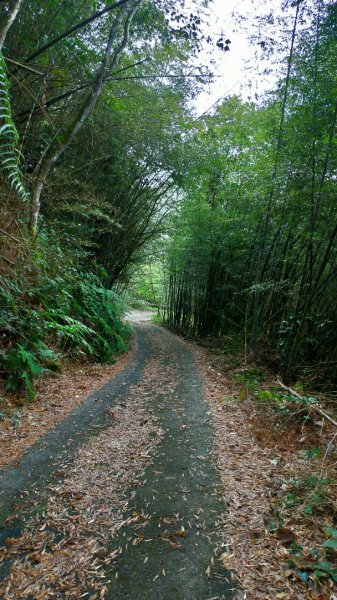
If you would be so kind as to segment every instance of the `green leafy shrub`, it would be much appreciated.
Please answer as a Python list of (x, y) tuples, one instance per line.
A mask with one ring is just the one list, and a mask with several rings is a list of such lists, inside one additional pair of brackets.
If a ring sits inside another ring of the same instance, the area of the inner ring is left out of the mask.
[(91, 354), (98, 360), (104, 362), (109, 362), (113, 359), (114, 355), (125, 352), (127, 348), (126, 342), (130, 336), (131, 330), (129, 324), (123, 323), (122, 318), (126, 311), (126, 305), (120, 296), (113, 291), (105, 289), (100, 283), (98, 277), (91, 273), (83, 275), (78, 285), (75, 289), (72, 299), (72, 304), (74, 312), (81, 321), (91, 326), (95, 332), (92, 338), (92, 350)]
[(58, 370), (61, 354), (74, 355), (86, 355), (101, 362), (113, 362), (115, 355), (126, 351), (131, 329), (122, 319), (126, 309), (124, 302), (114, 291), (105, 289), (102, 283), (104, 272), (85, 273), (70, 262), (62, 261), (61, 251), (56, 244), (50, 257), (46, 248), (48, 243), (52, 247), (53, 239), (48, 238), (36, 249), (35, 266), (38, 270), (34, 277), (22, 277), (20, 281), (12, 281), (8, 277), (0, 276), (0, 333), (2, 342), (0, 352), (0, 369), (5, 375), (7, 391), (23, 394), (29, 399), (34, 397), (34, 380), (46, 372)]
[(9, 374), (6, 386), (7, 391), (20, 392), (25, 389), (28, 397), (31, 398), (34, 396), (34, 392), (33, 379), (42, 375), (45, 370), (39, 360), (38, 356), (20, 344), (18, 344), (5, 354), (3, 363)]

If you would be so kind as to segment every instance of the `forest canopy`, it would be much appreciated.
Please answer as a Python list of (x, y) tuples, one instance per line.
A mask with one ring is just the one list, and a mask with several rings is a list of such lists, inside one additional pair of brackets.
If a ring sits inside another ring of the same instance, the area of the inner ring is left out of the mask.
[(188, 182), (187, 200), (176, 225), (177, 233), (170, 248), (167, 317), (169, 322), (195, 335), (216, 334), (244, 334), (251, 344), (255, 355), (283, 372), (289, 380), (302, 375), (316, 382), (336, 381), (336, 244), (337, 228), (335, 196), (336, 192), (336, 139), (337, 93), (335, 72), (337, 12), (334, 4), (297, 2), (293, 7), (293, 27), (290, 33), (290, 50), (284, 73), (275, 90), (258, 105), (233, 97), (223, 102), (212, 116), (206, 116), (198, 122), (189, 140), (186, 178)]
[[(230, 60), (231, 36), (214, 35), (207, 25), (207, 2), (174, 2), (170, 0), (121, 0), (114, 3), (70, 0), (49, 1), (13, 0), (0, 6), (0, 86), (1, 306), (0, 323), (2, 339), (0, 362), (9, 389), (34, 395), (34, 379), (48, 369), (57, 368), (60, 354), (84, 354), (106, 362), (125, 349), (130, 331), (121, 318), (125, 309), (121, 294), (138, 264), (154, 255), (155, 269), (160, 269), (160, 301), (165, 322), (186, 334), (199, 337), (236, 337), (248, 344), (256, 360), (266, 362), (290, 381), (302, 376), (327, 387), (336, 381), (337, 342), (336, 305), (337, 278), (336, 157), (337, 80), (335, 75), (337, 10), (332, 2), (298, 0), (278, 7), (287, 11), (281, 20), (271, 15), (260, 23), (255, 45), (274, 62), (279, 55), (274, 90), (257, 99), (230, 94), (198, 118), (192, 104), (214, 75), (209, 53), (216, 47)], [(268, 37), (269, 27), (279, 28), (281, 43)]]

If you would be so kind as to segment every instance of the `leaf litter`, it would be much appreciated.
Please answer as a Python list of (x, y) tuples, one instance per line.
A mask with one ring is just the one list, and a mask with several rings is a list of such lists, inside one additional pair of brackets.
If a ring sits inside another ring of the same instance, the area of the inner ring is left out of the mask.
[[(299, 449), (299, 437), (293, 442), (290, 435), (275, 437), (265, 413), (266, 406), (258, 410), (249, 394), (243, 393), (230, 372), (225, 376), (202, 349), (193, 347), (205, 381), (205, 392), (215, 433), (216, 450), (215, 456), (222, 479), (226, 513), (214, 524), (222, 542), (215, 551), (216, 563), (236, 574), (242, 588), (242, 598), (254, 600), (337, 600), (336, 587), (330, 578), (325, 578), (320, 589), (312, 579), (313, 549), (321, 546), (327, 537), (324, 528), (333, 526), (337, 504), (332, 505), (330, 511), (304, 517), (299, 507), (297, 511), (281, 503), (299, 478), (311, 477), (317, 470), (317, 462), (308, 460)], [(28, 521), (21, 537), (7, 539), (5, 548), (0, 551), (0, 561), (11, 560), (10, 574), (0, 587), (4, 599), (31, 598), (38, 600), (51, 597), (97, 600), (106, 596), (109, 584), (107, 573), (121, 553), (127, 551), (128, 541), (124, 546), (112, 547), (121, 527), (132, 524), (141, 528), (148, 516), (138, 512), (124, 519), (128, 501), (125, 490), (135, 487), (151, 458), (162, 433), (146, 407), (147, 396), (158, 386), (158, 373), (150, 362), (147, 366), (142, 383), (132, 387), (126, 406), (123, 402), (111, 412), (112, 427), (81, 448), (73, 464), (60, 467), (60, 475), (66, 474), (64, 480), (49, 487), (50, 496), (43, 511)], [(175, 527), (171, 533), (164, 531), (160, 539), (179, 548), (180, 530)], [(327, 455), (321, 475), (326, 476), (331, 466), (331, 459)], [(143, 535), (138, 534), (131, 543), (147, 542)], [(205, 575), (211, 576), (213, 563), (207, 567)], [(294, 552), (294, 545), (302, 549), (298, 556)], [(307, 435), (303, 428), (301, 440)], [(289, 568), (290, 558), (294, 568)]]
[[(222, 481), (227, 513), (221, 526), (225, 550), (217, 557), (224, 568), (236, 571), (245, 599), (253, 600), (337, 600), (337, 584), (328, 576), (328, 571), (322, 572), (320, 582), (314, 580), (315, 564), (321, 565), (324, 570), (322, 542), (327, 536), (323, 530), (336, 524), (337, 506), (335, 475), (336, 453), (329, 459), (326, 452), (323, 460), (318, 456), (308, 461), (308, 453), (303, 450), (303, 442), (329, 448), (336, 436), (329, 423), (325, 423), (324, 429), (314, 436), (310, 424), (302, 425), (300, 433), (295, 423), (287, 421), (285, 431), (276, 431), (273, 412), (266, 403), (257, 406), (250, 393), (241, 394), (242, 389), (234, 377), (238, 365), (221, 365), (220, 360), (209, 351), (191, 344), (204, 377), (206, 398), (210, 406), (215, 434), (216, 458)], [(315, 490), (303, 497), (303, 501), (295, 507), (288, 501), (297, 482), (309, 480), (318, 476), (331, 482), (326, 506), (312, 514), (304, 514), (303, 509)], [(330, 561), (336, 566), (336, 553), (333, 549)]]
[(108, 590), (109, 581), (105, 571), (124, 550), (121, 546), (111, 551), (114, 538), (125, 524), (145, 522), (146, 515), (135, 513), (125, 521), (124, 516), (129, 500), (125, 491), (136, 487), (146, 467), (150, 463), (156, 446), (161, 438), (162, 432), (146, 408), (146, 403), (158, 379), (150, 360), (144, 370), (142, 382), (131, 387), (129, 395), (114, 410), (113, 425), (81, 447), (71, 464), (64, 463), (62, 467), (66, 474), (63, 480), (49, 486), (39, 499), (41, 504), (47, 504), (41, 513), (29, 519), (21, 536), (5, 540), (5, 547), (0, 549), (0, 564), (7, 560), (11, 562), (9, 575), (0, 584), (0, 596), (7, 600), (22, 598), (32, 598), (39, 600), (50, 597), (65, 598), (87, 598), (93, 600), (104, 598)]
[[(65, 419), (75, 408), (85, 401), (89, 394), (98, 389), (124, 369), (134, 355), (136, 348), (135, 340), (133, 338), (129, 352), (118, 357), (116, 363), (107, 365), (95, 363), (88, 360), (77, 361), (64, 359), (62, 363), (62, 372), (47, 374), (36, 382), (36, 398), (28, 403), (24, 399), (6, 394), (7, 405), (6, 417), (0, 420), (0, 468), (11, 464), (20, 458), (29, 447), (49, 430)], [(3, 382), (0, 386), (0, 395), (4, 398)]]

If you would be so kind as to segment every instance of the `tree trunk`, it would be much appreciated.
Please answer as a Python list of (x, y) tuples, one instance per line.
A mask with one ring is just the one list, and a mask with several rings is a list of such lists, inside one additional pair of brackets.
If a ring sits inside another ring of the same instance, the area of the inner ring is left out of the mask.
[[(56, 162), (69, 146), (83, 125), (91, 114), (101, 93), (105, 83), (108, 69), (110, 70), (116, 66), (122, 53), (127, 46), (129, 41), (129, 33), (132, 20), (143, 0), (137, 0), (130, 8), (131, 0), (124, 4), (119, 14), (112, 25), (102, 63), (98, 71), (90, 92), (85, 97), (79, 109), (73, 118), (65, 133), (62, 134), (63, 140), (60, 144), (57, 138), (52, 141), (42, 157), (38, 166), (35, 172), (35, 181), (32, 187), (32, 194), (29, 229), (33, 239), (36, 235), (41, 203), (41, 194), (52, 166)], [(119, 29), (126, 13), (128, 13), (125, 21), (122, 41), (115, 51), (112, 60), (110, 61), (114, 42)]]
[(0, 51), (1, 51), (4, 45), (7, 34), (10, 28), (15, 20), (19, 10), (23, 1), (24, 0), (16, 0), (12, 8), (9, 12), (0, 32)]

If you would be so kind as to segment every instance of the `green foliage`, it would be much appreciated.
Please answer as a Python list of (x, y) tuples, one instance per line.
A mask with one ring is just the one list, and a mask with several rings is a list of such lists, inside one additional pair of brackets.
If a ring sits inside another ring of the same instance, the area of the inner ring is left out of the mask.
[[(133, 274), (127, 288), (127, 292), (129, 299), (129, 304), (131, 300), (133, 308), (144, 308), (154, 306), (160, 306), (164, 299), (163, 267), (158, 258), (152, 261), (150, 256), (147, 263), (137, 268)], [(148, 248), (149, 253), (152, 248)]]
[(247, 346), (252, 345), (255, 360), (266, 363), (289, 379), (306, 378), (333, 389), (337, 380), (337, 314), (336, 310), (337, 274), (335, 267), (337, 244), (336, 177), (336, 78), (333, 63), (336, 59), (337, 10), (335, 5), (320, 6), (312, 12), (301, 4), (306, 17), (306, 26), (296, 32), (293, 52), (287, 63), (291, 67), (286, 81), (281, 79), (275, 92), (264, 99), (258, 107), (234, 97), (225, 99), (213, 114), (189, 123), (180, 157), (179, 184), (184, 190), (183, 206), (173, 223), (166, 269), (167, 308), (165, 314), (168, 323), (195, 336), (222, 336), (236, 328), (237, 335), (244, 333)]
[[(27, 181), (43, 183), (38, 247), (34, 249), (33, 266), (25, 264), (23, 277), (11, 274), (2, 290), (4, 343), (2, 362), (33, 380), (35, 364), (48, 369), (53, 361), (41, 358), (41, 339), (65, 353), (90, 355), (99, 360), (112, 360), (113, 353), (123, 350), (127, 333), (119, 314), (120, 300), (109, 291), (116, 283), (125, 285), (143, 259), (147, 265), (129, 287), (130, 296), (163, 307), (164, 321), (190, 335), (215, 339), (244, 339), (247, 352), (251, 343), (256, 361), (267, 363), (289, 379), (309, 377), (331, 387), (337, 380), (337, 292), (336, 165), (336, 37), (337, 11), (335, 5), (321, 3), (318, 12), (301, 3), (301, 28), (296, 32), (294, 50), (287, 64), (289, 77), (280, 79), (274, 92), (257, 104), (232, 96), (196, 120), (185, 108), (200, 86), (202, 65), (193, 64), (193, 79), (184, 76), (193, 47), (199, 47), (199, 25), (189, 38), (189, 16), (172, 26), (170, 2), (143, 2), (132, 23), (128, 50), (119, 54), (122, 26), (116, 33), (110, 69), (92, 114), (85, 102), (102, 67), (102, 52), (116, 11), (46, 49), (34, 59), (35, 50), (91, 15), (98, 2), (68, 2), (60, 12), (48, 1), (42, 10), (37, 0), (26, 0), (6, 39), (6, 55), (19, 64), (7, 71), (2, 56), (0, 66), (0, 150), (11, 182), (21, 194), (17, 134), (12, 115), (17, 115), (16, 123), (26, 159)], [(309, 409), (315, 399), (281, 396), (273, 392), (258, 391), (255, 398), (280, 404), (280, 410)], [(44, 259), (47, 247), (46, 230), (59, 239), (54, 258)], [(24, 229), (29, 217), (15, 206), (13, 218)], [(83, 116), (68, 147), (61, 148), (79, 114)], [(240, 381), (248, 390), (258, 388), (259, 376)], [(148, 260), (149, 241), (158, 236), (153, 260)], [(10, 254), (5, 256), (6, 266), (13, 264)], [(67, 254), (63, 273), (59, 268)]]
[[(311, 553), (311, 561), (310, 563), (304, 559), (304, 563), (307, 569), (307, 570), (299, 568), (298, 563), (301, 565), (301, 560), (296, 559), (291, 559), (288, 564), (289, 568), (294, 569), (299, 579), (304, 582), (308, 582), (311, 575), (316, 583), (319, 583), (323, 579), (329, 577), (334, 581), (337, 581), (337, 570), (333, 563), (327, 560), (313, 560), (313, 558), (318, 558), (313, 550)], [(302, 549), (300, 546), (292, 548), (297, 557), (303, 557)]]
[(97, 276), (90, 274), (82, 274), (79, 283), (75, 288), (72, 295), (72, 305), (74, 312), (81, 321), (88, 324), (92, 329), (91, 344), (92, 348), (90, 354), (100, 361), (105, 362), (113, 361), (114, 355), (124, 352), (127, 350), (126, 341), (130, 335), (131, 331), (129, 325), (121, 322), (126, 310), (126, 305), (120, 296), (112, 290), (105, 289), (101, 284)]
[(299, 397), (292, 394), (282, 394), (284, 401), (288, 402), (295, 405), (307, 406), (311, 406), (319, 403), (319, 401), (317, 397), (309, 397), (303, 396)]
[[(324, 523), (328, 514), (334, 514), (334, 496), (329, 487), (333, 482), (318, 475), (311, 475), (302, 479), (290, 480), (286, 482), (291, 491), (280, 497), (274, 504), (274, 511), (276, 518), (270, 524), (269, 529), (277, 532), (278, 527), (284, 527), (284, 521), (293, 522), (293, 527), (298, 522), (298, 529), (301, 534), (306, 531), (307, 526), (311, 532), (313, 518), (321, 518)], [(296, 535), (289, 545), (289, 557), (288, 568), (294, 571), (299, 579), (306, 583), (313, 580), (318, 587), (326, 577), (337, 582), (337, 572), (335, 560), (337, 545), (337, 529), (322, 526), (317, 528), (327, 533), (327, 539), (323, 542), (318, 540), (313, 544), (302, 546)], [(314, 538), (310, 538), (312, 543)]]
[[(331, 550), (337, 551), (337, 530), (332, 528), (325, 528), (324, 531), (331, 537), (323, 543), (322, 546), (324, 548), (333, 549)], [(335, 581), (337, 581), (337, 567), (335, 570)]]
[[(194, 21), (193, 38), (187, 34), (186, 27), (191, 25), (188, 14), (173, 25), (171, 17), (172, 2), (140, 2), (130, 26), (128, 43), (124, 50), (123, 37), (126, 33), (126, 18), (136, 3), (129, 1), (125, 5), (55, 41), (75, 24), (85, 21), (100, 7), (98, 2), (68, 2), (58, 11), (55, 3), (27, 0), (22, 4), (17, 18), (6, 36), (6, 54), (11, 60), (8, 71), (2, 56), (0, 66), (0, 136), (0, 159), (11, 182), (20, 194), (24, 195), (19, 172), (19, 137), (25, 158), (25, 179), (31, 187), (32, 206), (11, 206), (12, 214), (0, 213), (6, 245), (9, 239), (26, 240), (26, 227), (31, 217), (39, 217), (38, 230), (30, 223), (36, 237), (33, 247), (27, 242), (27, 252), (7, 253), (0, 265), (0, 273), (3, 277), (0, 293), (0, 331), (2, 338), (0, 361), (9, 389), (34, 395), (34, 379), (47, 370), (58, 369), (59, 354), (91, 356), (94, 360), (113, 361), (115, 355), (125, 350), (130, 331), (122, 319), (125, 308), (121, 298), (111, 290), (116, 283), (125, 283), (143, 256), (143, 249), (161, 229), (163, 220), (174, 201), (172, 172), (177, 168), (176, 148), (182, 144), (180, 124), (186, 121), (185, 101), (193, 97), (203, 78), (196, 76), (193, 87), (184, 75), (190, 56), (204, 36)], [(143, 281), (138, 294), (157, 304), (162, 300), (162, 281), (151, 285)], [(104, 67), (102, 60), (111, 28), (120, 15), (122, 25), (114, 32), (111, 58)], [(95, 85), (102, 74), (105, 85), (97, 89), (96, 104), (92, 101)], [(201, 68), (193, 64), (193, 70), (200, 74)], [(45, 47), (54, 38), (55, 44)]]
[(278, 393), (275, 392), (270, 390), (258, 390), (254, 395), (254, 399), (265, 401), (266, 400), (278, 403), (283, 402), (284, 400), (283, 396)]
[(0, 49), (0, 173), (4, 173), (8, 179), (11, 185), (23, 199), (27, 199), (28, 195), (23, 185), (19, 167), (20, 155), (18, 150), (19, 136), (12, 117), (10, 94), (10, 84), (7, 75), (7, 69), (5, 60)]
[(137, 296), (135, 296), (127, 290), (123, 292), (123, 297), (128, 307), (132, 309), (146, 310), (150, 309), (150, 307), (147, 301)]
[[(46, 371), (51, 369), (46, 367), (47, 359), (55, 361), (59, 360), (59, 355), (53, 352), (41, 341), (36, 345), (35, 352), (19, 343), (3, 354), (2, 359), (2, 364), (8, 374), (6, 386), (6, 391), (19, 393), (26, 392), (28, 398), (34, 398), (34, 379), (39, 377)], [(29, 343), (26, 345), (29, 347)]]
[(321, 448), (312, 448), (306, 451), (306, 457), (309, 461), (310, 460), (316, 457), (322, 456), (322, 452), (323, 453)]
[(237, 372), (233, 375), (238, 382), (244, 382), (252, 385), (253, 386), (259, 385), (263, 380), (265, 378), (265, 374), (262, 370), (255, 367), (251, 367), (244, 370), (244, 371)]
[(162, 316), (159, 314), (154, 314), (151, 319), (152, 322), (158, 325), (163, 325), (164, 322)]
[(282, 504), (287, 508), (306, 515), (312, 515), (324, 513), (332, 505), (332, 501), (329, 490), (329, 486), (333, 483), (330, 479), (323, 478), (319, 476), (311, 475), (302, 479), (298, 479), (289, 481), (288, 485), (291, 489), (282, 500), (281, 504)]
[(116, 293), (103, 287), (101, 279), (105, 273), (88, 273), (73, 267), (65, 254), (63, 267), (54, 259), (62, 252), (52, 236), (46, 236), (36, 250), (36, 262), (39, 266), (38, 275), (33, 284), (28, 277), (16, 282), (1, 276), (0, 297), (1, 302), (0, 319), (0, 330), (3, 342), (3, 347), (0, 353), (0, 368), (5, 373), (7, 391), (26, 394), (27, 398), (34, 397), (34, 380), (47, 372), (58, 370), (61, 355), (86, 355), (102, 362), (113, 362), (116, 354), (123, 352), (127, 349), (127, 341), (130, 335), (130, 327), (122, 321), (125, 310), (124, 302)]

